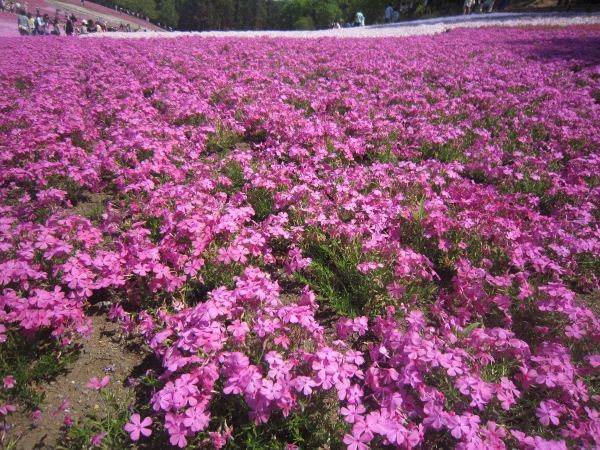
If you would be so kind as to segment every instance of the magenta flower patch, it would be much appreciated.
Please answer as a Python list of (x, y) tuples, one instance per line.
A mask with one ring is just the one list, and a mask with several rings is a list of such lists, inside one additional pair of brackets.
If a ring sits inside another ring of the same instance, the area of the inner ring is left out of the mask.
[[(151, 424), (158, 421), (173, 448), (192, 444), (222, 448), (244, 430), (214, 412), (231, 404), (241, 405), (257, 427), (327, 404), (335, 444), (352, 450), (446, 446), (459, 448), (589, 448), (600, 443), (598, 382), (600, 326), (594, 301), (600, 277), (600, 75), (599, 28), (588, 26), (556, 29), (507, 29), (465, 29), (428, 37), (361, 39), (178, 38), (127, 43), (114, 40), (45, 40), (15, 52), (10, 38), (0, 49), (3, 70), (0, 104), (0, 346), (16, 332), (35, 337), (46, 331), (64, 345), (94, 336), (88, 306), (98, 303), (126, 336), (138, 336), (154, 351), (159, 364), (150, 401), (153, 418), (133, 414), (124, 429), (133, 441), (152, 434)], [(66, 60), (39, 68), (39, 53), (70, 55)], [(91, 54), (103, 63), (80, 78)], [(89, 389), (106, 389), (109, 376), (87, 382)], [(12, 376), (4, 376), (3, 389), (21, 389)], [(102, 433), (90, 437), (90, 447), (105, 445)], [(1, 403), (1, 416), (15, 411), (11, 403)], [(68, 410), (68, 398), (50, 417)], [(305, 443), (282, 442), (291, 448)]]

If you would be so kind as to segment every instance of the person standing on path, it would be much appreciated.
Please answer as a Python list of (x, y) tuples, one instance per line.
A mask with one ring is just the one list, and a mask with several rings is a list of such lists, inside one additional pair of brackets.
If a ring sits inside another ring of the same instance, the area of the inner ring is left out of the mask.
[(44, 17), (40, 15), (38, 15), (35, 20), (35, 25), (36, 35), (44, 35), (45, 23)]
[(36, 35), (35, 22), (35, 21), (31, 13), (27, 13), (27, 17), (29, 22), (30, 34), (30, 35), (34, 36)]
[[(360, 10), (356, 13), (354, 24), (354, 26), (364, 26), (364, 16)], [(160, 27), (160, 24), (159, 25)]]
[(73, 22), (69, 19), (67, 19), (65, 27), (65, 34), (68, 36), (72, 36), (74, 31)]
[(31, 35), (31, 32), (29, 20), (25, 14), (24, 9), (23, 11), (22, 9), (18, 11), (18, 29), (21, 36), (27, 36)]
[(471, 8), (473, 4), (473, 0), (465, 0), (463, 8), (463, 15), (470, 14), (471, 12)]
[(51, 31), (52, 36), (53, 35), (60, 36), (60, 31), (59, 20), (57, 19), (55, 19), (53, 23), (53, 31)]
[(393, 9), (392, 5), (390, 4), (388, 4), (384, 14), (384, 23), (389, 23), (392, 21)]

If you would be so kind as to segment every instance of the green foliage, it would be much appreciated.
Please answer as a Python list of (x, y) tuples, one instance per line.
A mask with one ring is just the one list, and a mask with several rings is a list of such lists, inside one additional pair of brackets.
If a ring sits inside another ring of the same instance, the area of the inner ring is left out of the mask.
[(274, 203), (274, 192), (264, 187), (260, 186), (250, 188), (247, 193), (247, 198), (255, 213), (254, 218), (257, 221), (264, 221), (269, 215), (273, 213)]
[(303, 17), (310, 17), (310, 13), (311, 11), (307, 1), (305, 0), (288, 0), (285, 4), (282, 10), (281, 21), (283, 29), (293, 29), (295, 23)]
[(484, 183), (488, 181), (488, 178), (484, 171), (478, 170), (467, 170), (462, 173), (462, 175), (469, 179), (473, 180), (476, 183), (480, 183), (478, 184)]
[(175, 27), (178, 23), (179, 17), (174, 0), (161, 0), (160, 7), (157, 16), (157, 20), (169, 26)]
[(312, 394), (309, 400), (301, 401), (302, 409), (291, 413), (286, 418), (279, 412), (273, 413), (266, 424), (256, 426), (248, 415), (248, 407), (242, 400), (241, 396), (226, 395), (220, 394), (213, 400), (211, 410), (214, 418), (222, 422), (217, 426), (224, 427), (228, 424), (233, 425), (233, 439), (228, 442), (226, 448), (232, 450), (283, 450), (287, 444), (293, 444), (298, 446), (302, 449), (322, 449), (326, 448), (343, 450), (345, 446), (340, 445), (344, 434), (351, 427), (339, 418), (339, 404), (336, 394), (331, 391)]
[(102, 219), (102, 215), (106, 213), (106, 202), (92, 202), (88, 204), (82, 210), (83, 216), (89, 219), (94, 222), (98, 222)]
[(152, 106), (158, 110), (160, 114), (165, 114), (167, 111), (167, 107), (163, 101), (161, 100), (153, 100), (151, 103)]
[(63, 373), (67, 365), (76, 361), (78, 357), (73, 347), (65, 348), (61, 347), (58, 341), (51, 339), (47, 333), (41, 333), (34, 338), (29, 339), (15, 332), (9, 332), (5, 343), (0, 346), (0, 379), (10, 376), (14, 377), (16, 384), (12, 389), (2, 389), (1, 391), (6, 400), (23, 403), (26, 408), (33, 409), (43, 401), (45, 396), (43, 392), (36, 389), (39, 383), (52, 381), (59, 375)]
[(314, 260), (306, 274), (295, 274), (299, 280), (309, 285), (324, 299), (330, 302), (331, 306), (341, 315), (356, 316), (362, 314), (374, 304), (381, 296), (385, 289), (380, 285), (374, 284), (373, 279), (386, 269), (378, 269), (365, 275), (358, 270), (357, 266), (365, 261), (366, 256), (361, 251), (361, 242), (343, 242), (337, 239), (331, 239), (323, 243), (312, 243), (305, 246), (303, 255)]
[(7, 121), (1, 124), (0, 125), (0, 133), (6, 133), (14, 129), (28, 129), (31, 124), (23, 119), (18, 120), (20, 121)]
[(91, 152), (93, 148), (93, 143), (84, 139), (80, 130), (74, 130), (71, 134), (71, 143), (75, 146), (84, 149), (87, 153), (91, 153)]
[[(199, 2), (192, 0), (183, 0), (176, 3), (180, 19), (178, 27), (184, 30), (236, 30), (263, 29), (268, 23), (275, 25), (281, 8), (280, 2), (270, 0), (210, 0)], [(271, 26), (271, 30), (277, 26)]]
[(32, 82), (24, 78), (17, 78), (15, 81), (15, 89), (21, 93), (21, 94), (26, 93), (27, 93), (31, 90), (33, 86)]
[(330, 22), (334, 20), (338, 20), (342, 17), (343, 13), (339, 6), (333, 2), (329, 2), (318, 5), (315, 10), (316, 20), (316, 26), (319, 28), (327, 28)]
[(224, 156), (240, 142), (240, 136), (230, 129), (221, 125), (217, 125), (215, 132), (209, 134), (206, 144), (206, 150), (210, 153), (216, 153), (222, 156)]
[(124, 396), (114, 394), (106, 390), (104, 390), (99, 393), (101, 400), (101, 407), (97, 410), (92, 410), (85, 416), (76, 421), (63, 438), (56, 449), (83, 450), (88, 450), (90, 447), (90, 439), (95, 435), (103, 433), (107, 433), (102, 440), (102, 445), (98, 448), (114, 450), (131, 448), (131, 441), (128, 434), (124, 429), (125, 424), (129, 421), (131, 414), (128, 410), (128, 406), (131, 400), (131, 392), (127, 391), (128, 395)]
[(233, 193), (241, 191), (246, 182), (243, 170), (238, 162), (234, 160), (230, 160), (225, 166), (224, 170), (225, 174), (232, 182), (232, 186), (227, 189), (227, 193)]
[(311, 16), (300, 17), (294, 24), (293, 27), (296, 30), (314, 30), (315, 28), (315, 24)]
[(244, 139), (243, 137), (244, 142), (251, 143), (265, 143), (268, 137), (268, 133), (267, 130), (255, 126), (248, 130), (244, 134)]
[(138, 160), (140, 163), (147, 160), (151, 160), (153, 158), (154, 154), (154, 150), (140, 149), (136, 151), (136, 156)]
[[(152, 19), (157, 19), (157, 9), (156, 4), (154, 0), (117, 0), (115, 2), (118, 6), (123, 8), (123, 11), (129, 10), (129, 11), (141, 13), (144, 17), (148, 17)], [(101, 4), (107, 3), (107, 6), (111, 6), (115, 5), (111, 2), (108, 4), (109, 0), (102, 0), (98, 2)], [(124, 12), (123, 16), (127, 17)]]
[(433, 144), (427, 140), (423, 140), (421, 144), (422, 159), (436, 159), (441, 162), (448, 163), (455, 161), (460, 161), (464, 160), (464, 156), (463, 149), (455, 143), (450, 142), (442, 144), (438, 143)]
[(397, 131), (393, 131), (385, 138), (373, 143), (375, 150), (366, 154), (365, 159), (370, 162), (374, 162), (376, 161), (384, 164), (397, 162), (398, 158), (393, 154), (393, 150), (396, 148), (399, 135)]
[(69, 177), (61, 177), (57, 176), (55, 177), (50, 177), (48, 184), (50, 188), (53, 188), (65, 191), (67, 192), (66, 198), (70, 201), (73, 206), (77, 206), (78, 203), (83, 199), (84, 195), (84, 188), (77, 182), (73, 179)]
[(225, 286), (228, 290), (235, 288), (235, 283), (232, 279), (237, 276), (241, 276), (243, 272), (243, 266), (236, 263), (225, 265), (217, 261), (215, 257), (210, 259), (205, 259), (205, 263), (201, 271), (203, 282), (202, 287), (189, 286), (186, 292), (186, 301), (190, 304), (195, 304), (200, 300), (204, 300), (205, 294), (221, 286)]
[(496, 359), (494, 363), (482, 366), (480, 369), (480, 375), (483, 380), (489, 383), (500, 383), (502, 377), (511, 377), (518, 372), (519, 362), (514, 360), (509, 360), (503, 356), (499, 359)]
[(174, 125), (178, 126), (185, 125), (197, 127), (207, 122), (207, 119), (204, 114), (193, 113), (188, 115), (184, 117), (179, 118), (174, 121)]
[(156, 216), (154, 217), (149, 217), (146, 221), (146, 228), (150, 229), (151, 235), (150, 233), (149, 239), (154, 243), (158, 244), (162, 239), (162, 233), (160, 230), (163, 224), (163, 218)]

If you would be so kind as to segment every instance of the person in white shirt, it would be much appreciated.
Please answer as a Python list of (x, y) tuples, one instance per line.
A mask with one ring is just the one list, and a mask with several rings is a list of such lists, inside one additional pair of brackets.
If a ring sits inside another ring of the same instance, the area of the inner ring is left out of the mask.
[(471, 12), (471, 9), (474, 1), (472, 0), (465, 0), (463, 8), (463, 15), (472, 13)]
[(354, 26), (364, 26), (364, 20), (365, 20), (364, 16), (360, 10), (356, 13), (354, 24)]

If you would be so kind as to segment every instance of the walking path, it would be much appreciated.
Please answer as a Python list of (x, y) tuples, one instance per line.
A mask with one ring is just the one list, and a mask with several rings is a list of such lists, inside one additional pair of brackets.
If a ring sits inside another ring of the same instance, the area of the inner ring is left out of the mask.
[[(185, 32), (159, 33), (153, 36), (164, 37), (176, 37), (184, 35), (208, 37), (212, 36), (223, 37), (280, 37), (303, 38), (340, 37), (344, 38), (361, 37), (382, 37), (428, 35), (438, 34), (457, 28), (476, 28), (488, 26), (504, 26), (509, 27), (532, 26), (560, 26), (600, 24), (600, 13), (481, 13), (462, 16), (451, 16), (381, 25), (311, 31), (239, 31)], [(111, 37), (128, 38), (145, 37), (143, 33), (111, 33), (106, 35)], [(89, 35), (89, 37), (103, 37), (100, 35)]]

